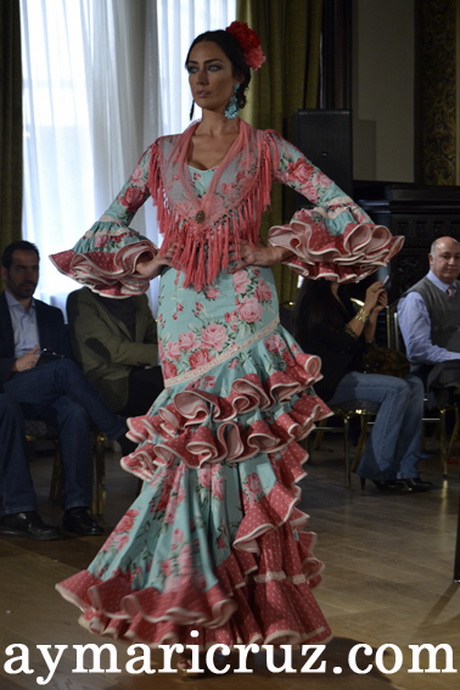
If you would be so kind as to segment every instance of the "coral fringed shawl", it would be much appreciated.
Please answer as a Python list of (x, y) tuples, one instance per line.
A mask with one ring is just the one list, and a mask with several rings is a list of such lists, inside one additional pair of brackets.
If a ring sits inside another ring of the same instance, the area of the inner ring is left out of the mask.
[(191, 171), (187, 163), (191, 140), (199, 123), (193, 123), (184, 133), (171, 137), (161, 137), (153, 146), (149, 179), (149, 187), (157, 208), (160, 230), (164, 237), (160, 253), (172, 255), (172, 265), (185, 273), (184, 287), (192, 286), (199, 291), (213, 282), (221, 270), (226, 269), (230, 263), (240, 258), (241, 240), (257, 243), (262, 213), (269, 204), (272, 174), (278, 162), (276, 148), (270, 145), (270, 131), (258, 131), (240, 119), (239, 133), (224, 160), (218, 165), (205, 195), (201, 198), (197, 198), (191, 178)]

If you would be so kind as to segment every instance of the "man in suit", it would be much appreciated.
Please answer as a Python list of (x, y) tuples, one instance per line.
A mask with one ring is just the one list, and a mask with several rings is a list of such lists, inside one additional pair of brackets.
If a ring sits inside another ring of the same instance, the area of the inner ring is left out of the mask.
[(146, 295), (128, 297), (123, 299), (113, 299), (96, 294), (84, 287), (69, 294), (66, 306), (73, 353), (88, 379), (99, 391), (110, 409), (126, 417), (138, 416), (146, 413), (157, 396), (163, 389), (163, 382), (161, 370), (157, 363), (158, 354), (156, 326)]
[[(127, 429), (123, 419), (109, 410), (100, 396), (71, 357), (71, 352), (61, 311), (33, 298), (39, 275), (39, 252), (35, 245), (24, 240), (7, 245), (2, 256), (2, 275), (7, 288), (0, 296), (0, 391), (5, 394), (4, 406), (8, 411), (4, 428), (0, 426), (1, 442), (12, 433), (11, 428), (21, 428), (24, 413), (31, 418), (39, 418), (57, 425), (59, 432), (63, 481), (63, 526), (66, 531), (88, 536), (101, 534), (103, 530), (89, 514), (92, 495), (92, 465), (91, 430), (94, 424), (111, 439), (118, 439), (123, 451), (132, 449), (124, 435)], [(8, 464), (16, 464), (15, 470), (5, 474), (1, 483), (1, 501), (0, 534), (10, 536), (23, 536), (45, 540), (59, 537), (59, 530), (44, 524), (36, 510), (36, 501), (22, 444), (18, 445), (16, 454), (5, 459)], [(53, 361), (41, 364), (42, 353), (45, 349), (56, 355), (48, 355)]]

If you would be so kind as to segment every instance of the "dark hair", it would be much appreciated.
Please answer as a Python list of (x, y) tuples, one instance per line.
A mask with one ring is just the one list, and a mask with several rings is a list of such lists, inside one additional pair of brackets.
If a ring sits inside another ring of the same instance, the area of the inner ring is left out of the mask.
[(25, 240), (19, 240), (9, 244), (4, 248), (2, 256), (2, 265), (5, 269), (9, 270), (11, 267), (13, 258), (13, 254), (16, 250), (29, 251), (33, 251), (37, 255), (37, 259), (40, 260), (39, 250), (36, 245), (32, 243)]
[[(314, 279), (304, 278), (296, 298), (293, 315), (293, 334), (300, 344), (307, 341), (309, 334), (315, 329), (322, 328), (325, 321), (332, 327), (336, 327), (341, 330), (343, 323), (337, 311), (337, 301), (331, 289), (331, 281), (324, 278)], [(346, 301), (349, 297), (350, 287), (341, 283), (338, 290)], [(338, 319), (336, 324), (333, 322)]]
[(245, 92), (250, 82), (251, 78), (250, 68), (245, 61), (243, 51), (239, 43), (233, 35), (224, 30), (218, 30), (214, 31), (207, 31), (197, 36), (192, 43), (187, 54), (185, 65), (187, 67), (192, 49), (199, 43), (207, 41), (214, 42), (220, 47), (232, 64), (234, 75), (244, 77), (235, 94), (239, 108), (242, 109), (246, 104), (246, 97)]

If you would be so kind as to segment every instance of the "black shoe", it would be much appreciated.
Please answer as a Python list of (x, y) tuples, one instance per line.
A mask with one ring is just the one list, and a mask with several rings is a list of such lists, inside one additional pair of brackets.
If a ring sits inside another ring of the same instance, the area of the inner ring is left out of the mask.
[(407, 486), (410, 491), (417, 492), (423, 492), (431, 490), (433, 488), (433, 484), (428, 481), (423, 481), (419, 476), (414, 478), (405, 478), (400, 480)]
[(98, 536), (104, 533), (103, 529), (89, 514), (87, 509), (83, 507), (77, 507), (65, 511), (63, 519), (63, 526), (64, 530), (83, 536)]
[(400, 480), (389, 480), (383, 481), (373, 480), (375, 485), (380, 491), (385, 492), (390, 492), (407, 493), (412, 489), (406, 485), (404, 481)]
[(22, 537), (27, 537), (35, 540), (44, 541), (56, 540), (62, 538), (62, 534), (59, 528), (48, 525), (44, 523), (36, 511), (27, 511), (14, 514), (5, 515), (0, 518), (0, 534), (5, 536)]
[[(405, 484), (403, 480), (371, 480), (379, 491), (383, 492), (392, 493), (408, 493), (411, 489)], [(364, 489), (365, 487), (366, 478), (361, 476), (360, 480), (361, 484), (361, 488)]]

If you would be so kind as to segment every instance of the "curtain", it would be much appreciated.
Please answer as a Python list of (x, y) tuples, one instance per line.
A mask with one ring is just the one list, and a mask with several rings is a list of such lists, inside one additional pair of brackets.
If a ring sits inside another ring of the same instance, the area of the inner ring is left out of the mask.
[[(25, 146), (25, 205), (23, 236), (37, 244), (42, 254), (41, 275), (36, 296), (63, 309), (67, 294), (78, 287), (75, 282), (59, 274), (46, 257), (51, 253), (71, 247), (104, 211), (122, 186), (144, 149), (159, 135), (181, 131), (188, 125), (191, 100), (184, 60), (189, 46), (196, 34), (211, 28), (225, 28), (235, 17), (235, 0), (135, 0), (54, 0), (50, 2), (20, 0), (23, 38)], [(133, 220), (133, 227), (157, 243), (161, 241), (158, 235), (154, 208), (148, 201)], [(152, 281), (149, 295), (152, 308), (155, 312), (158, 281)]]
[[(225, 29), (236, 17), (236, 0), (163, 0), (157, 3), (161, 90), (160, 92), (164, 133), (177, 133), (183, 131), (190, 123), (189, 115), (192, 101), (188, 81), (188, 75), (185, 69), (185, 59), (190, 45), (196, 36), (208, 30)], [(199, 109), (195, 109), (194, 118), (198, 119), (200, 115)]]
[[(69, 248), (106, 208), (119, 190), (141, 153), (148, 135), (149, 142), (162, 131), (159, 101), (145, 98), (144, 74), (152, 78), (151, 91), (156, 94), (159, 90), (155, 4), (142, 0), (132, 3), (109, 0), (105, 2), (54, 0), (52, 4), (21, 0), (23, 44), (25, 141), (25, 205), (23, 237), (37, 243), (42, 255), (40, 280), (36, 296), (63, 309), (68, 292), (77, 288), (74, 281), (60, 275), (46, 258), (50, 253)], [(150, 223), (148, 233), (142, 211), (135, 219), (135, 228), (157, 241), (155, 224)], [(143, 60), (149, 61), (146, 73)]]
[(20, 21), (19, 0), (4, 0), (0, 4), (0, 180), (1, 250), (11, 242), (21, 238), (22, 196), (22, 82)]
[[(298, 108), (315, 108), (319, 106), (320, 56), (322, 13), (322, 0), (286, 0), (282, 2), (275, 0), (237, 0), (237, 20), (248, 22), (249, 26), (258, 32), (267, 61), (258, 72), (254, 73), (248, 92), (248, 104), (242, 115), (254, 126), (260, 128), (272, 128), (289, 138), (290, 121), (294, 110)], [(275, 187), (272, 193), (272, 205), (263, 226), (263, 234), (271, 226), (289, 221), (293, 210), (292, 195), (284, 193), (281, 188)], [(296, 291), (298, 277), (285, 266), (275, 266), (274, 271), (281, 303), (293, 299)]]
[(459, 73), (460, 57), (460, 19), (459, 0), (424, 0), (415, 4), (415, 53), (416, 57), (415, 70), (415, 175), (417, 183), (428, 185), (455, 185), (460, 183), (460, 170), (458, 155), (460, 151), (459, 123), (460, 85)]

